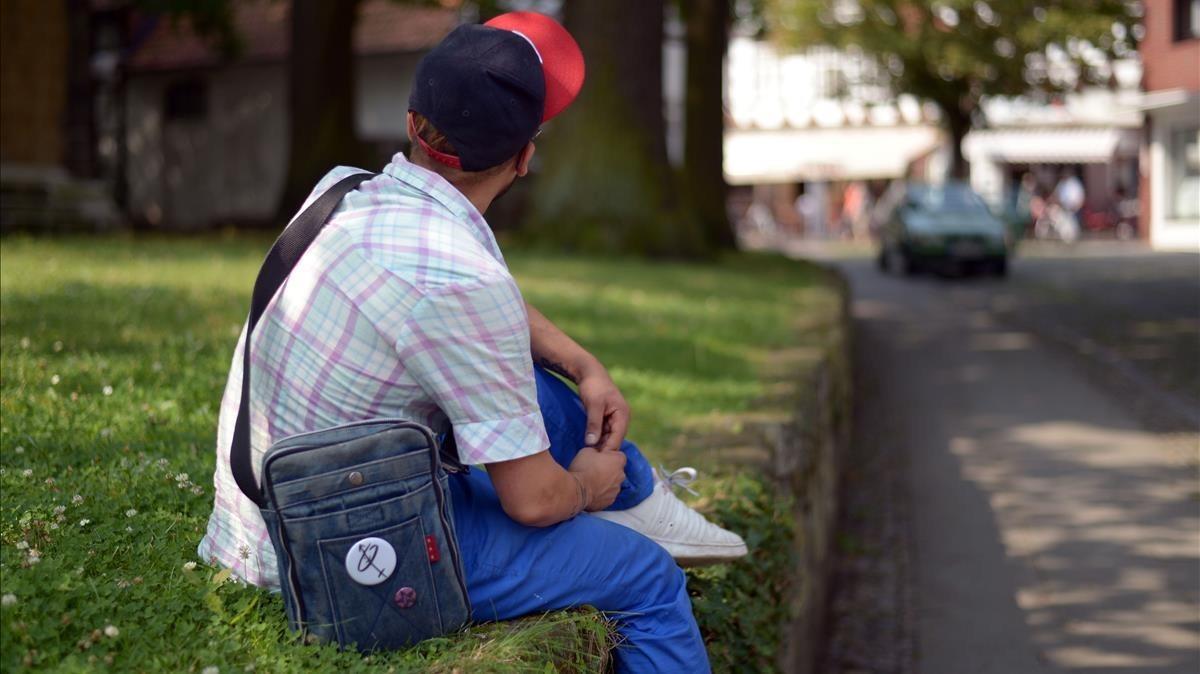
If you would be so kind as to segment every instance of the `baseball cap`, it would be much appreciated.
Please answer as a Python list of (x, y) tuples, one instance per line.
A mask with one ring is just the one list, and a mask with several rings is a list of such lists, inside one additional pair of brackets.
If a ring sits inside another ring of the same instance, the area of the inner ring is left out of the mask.
[(434, 150), (420, 137), (414, 138), (436, 161), (468, 171), (483, 171), (510, 159), (535, 136), (541, 124), (563, 111), (577, 95), (583, 84), (585, 69), (582, 53), (572, 36), (552, 18), (535, 12), (513, 12), (497, 16), (483, 25), (469, 24), (457, 27), (419, 61), (408, 109), (424, 116), (453, 144), (456, 156)]

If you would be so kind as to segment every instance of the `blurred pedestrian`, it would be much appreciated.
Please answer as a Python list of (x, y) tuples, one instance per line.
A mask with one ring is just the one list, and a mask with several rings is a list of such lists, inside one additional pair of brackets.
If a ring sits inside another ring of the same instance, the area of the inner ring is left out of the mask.
[(866, 210), (867, 192), (864, 184), (860, 181), (853, 181), (846, 187), (843, 199), (842, 222), (841, 233), (847, 238), (856, 239), (863, 238), (864, 221), (864, 214)]
[[(1024, 230), (1031, 227), (1041, 209), (1041, 200), (1037, 193), (1037, 182), (1032, 173), (1027, 172), (1022, 175), (1014, 196), (1014, 209), (1015, 215)], [(1036, 206), (1038, 213), (1034, 212)]]
[(817, 183), (807, 183), (804, 187), (804, 191), (796, 200), (795, 209), (803, 220), (806, 238), (822, 239), (826, 237), (825, 216), (825, 208), (823, 202), (823, 184), (819, 190)]
[(1074, 170), (1067, 169), (1056, 187), (1054, 195), (1057, 203), (1062, 209), (1064, 215), (1074, 221), (1077, 230), (1079, 225), (1079, 214), (1085, 202), (1086, 198), (1084, 185)]
[(1016, 239), (1024, 238), (1027, 233), (1031, 235), (1039, 213), (1041, 209), (1041, 200), (1037, 193), (1037, 179), (1029, 172), (1025, 172), (1020, 176), (1015, 188), (1008, 192), (1005, 208), (1006, 218), (1011, 235)]
[(1130, 194), (1123, 185), (1118, 185), (1115, 191), (1116, 237), (1121, 240), (1129, 240), (1135, 238), (1137, 234), (1140, 203), (1136, 193)]

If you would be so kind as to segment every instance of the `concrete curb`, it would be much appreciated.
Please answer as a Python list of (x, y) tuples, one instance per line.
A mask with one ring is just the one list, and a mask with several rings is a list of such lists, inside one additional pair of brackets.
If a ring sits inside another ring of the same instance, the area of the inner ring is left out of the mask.
[(834, 269), (822, 266), (841, 295), (838, 324), (824, 354), (801, 383), (789, 420), (772, 428), (763, 429), (771, 448), (774, 478), (795, 497), (795, 548), (798, 565), (794, 570), (791, 619), (785, 626), (778, 664), (780, 672), (803, 674), (814, 672), (820, 657), (831, 574), (834, 534), (839, 512), (842, 459), (849, 442), (852, 419), (851, 330), (849, 286), (844, 277)]

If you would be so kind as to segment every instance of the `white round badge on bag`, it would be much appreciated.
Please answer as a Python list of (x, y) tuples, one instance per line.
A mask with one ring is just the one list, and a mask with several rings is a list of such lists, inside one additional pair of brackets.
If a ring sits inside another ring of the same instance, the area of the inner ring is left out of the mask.
[(385, 581), (391, 576), (395, 569), (397, 559), (394, 548), (385, 540), (375, 537), (367, 537), (353, 544), (347, 554), (345, 564), (347, 572), (354, 581), (360, 584), (369, 586), (376, 585)]

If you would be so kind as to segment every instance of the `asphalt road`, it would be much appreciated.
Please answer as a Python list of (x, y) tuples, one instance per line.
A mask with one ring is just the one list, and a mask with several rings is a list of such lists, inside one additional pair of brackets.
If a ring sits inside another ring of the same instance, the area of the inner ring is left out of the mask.
[(858, 395), (855, 444), (847, 461), (846, 505), (824, 670), (937, 674), (1069, 672), (1154, 673), (1200, 671), (1200, 491), (1197, 425), (1190, 419), (1200, 350), (1200, 258), (1194, 255), (1161, 256), (1135, 248), (1084, 246), (1067, 253), (1054, 249), (1035, 250), (1017, 263), (1009, 280), (884, 276), (867, 259), (843, 256), (833, 262), (847, 274), (854, 294)]

